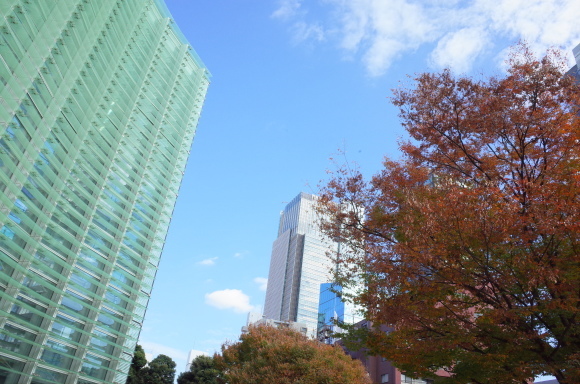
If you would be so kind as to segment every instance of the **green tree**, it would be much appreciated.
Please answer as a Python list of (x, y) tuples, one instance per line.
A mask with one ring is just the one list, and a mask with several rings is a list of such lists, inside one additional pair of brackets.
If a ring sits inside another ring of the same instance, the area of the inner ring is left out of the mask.
[(160, 354), (149, 363), (148, 366), (141, 370), (141, 378), (143, 384), (173, 384), (175, 377), (175, 369), (176, 365), (174, 361), (168, 356)]
[(370, 380), (361, 363), (345, 354), (341, 348), (323, 344), (315, 340), (311, 340), (299, 333), (287, 328), (283, 329), (267, 326), (250, 327), (248, 333), (242, 335), (239, 342), (222, 346), (222, 354), (214, 356), (217, 368), (223, 372), (223, 376), (220, 382), (231, 384), (251, 384), (262, 383), (293, 384), (297, 383), (306, 384), (370, 384)]
[(141, 384), (141, 380), (140, 373), (142, 369), (146, 366), (147, 362), (145, 353), (141, 345), (136, 345), (136, 346), (132, 362), (130, 368), (129, 374), (126, 383), (129, 384)]
[(564, 75), (566, 67), (553, 51), (538, 59), (522, 44), (514, 52), (504, 76), (481, 80), (455, 76), (449, 72), (418, 74), (412, 87), (395, 89), (393, 101), (412, 140), (402, 144), (403, 159), (384, 162), (384, 169), (367, 183), (361, 174), (346, 167), (338, 171), (322, 192), (322, 212), (333, 219), (322, 225), (326, 233), (361, 251), (352, 255), (340, 255), (337, 280), (343, 286), (362, 281), (362, 290), (350, 298), (367, 310), (368, 321), (393, 327), (390, 333), (371, 330), (366, 345), (374, 352), (390, 359), (401, 369), (426, 378), (442, 367), (452, 375), (439, 381), (454, 383), (523, 383), (540, 374), (554, 375), (560, 383), (577, 383), (580, 376), (580, 134), (580, 90), (573, 78)]
[(215, 365), (214, 358), (209, 356), (200, 355), (193, 360), (189, 371), (180, 374), (177, 379), (177, 384), (217, 384), (220, 372)]

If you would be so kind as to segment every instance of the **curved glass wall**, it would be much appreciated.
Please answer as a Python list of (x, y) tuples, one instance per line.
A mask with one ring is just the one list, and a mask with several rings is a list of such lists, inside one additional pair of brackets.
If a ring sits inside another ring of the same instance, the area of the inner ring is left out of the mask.
[(0, 186), (0, 383), (124, 383), (136, 344), (173, 209), (209, 81), (209, 72), (176, 28), (160, 0), (64, 0), (60, 1), (4, 0), (0, 3)]

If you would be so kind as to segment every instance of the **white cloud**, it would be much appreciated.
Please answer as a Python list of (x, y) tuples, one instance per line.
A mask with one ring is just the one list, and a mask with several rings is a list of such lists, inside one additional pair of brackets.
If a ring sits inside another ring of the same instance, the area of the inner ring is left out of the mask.
[(268, 279), (267, 278), (259, 277), (255, 277), (253, 281), (259, 285), (259, 289), (262, 291), (266, 291)]
[(296, 15), (300, 7), (300, 0), (281, 0), (279, 6), (272, 14), (272, 18), (288, 19)]
[(198, 262), (199, 265), (207, 266), (211, 266), (215, 265), (215, 261), (219, 258), (218, 257), (214, 257), (212, 258), (208, 258)]
[(524, 39), (536, 52), (541, 52), (552, 46), (560, 46), (569, 51), (580, 41), (580, 29), (578, 25), (580, 18), (580, 0), (464, 0), (417, 1), (413, 0), (319, 0), (319, 3), (326, 5), (330, 16), (324, 19), (313, 20), (305, 4), (294, 0), (282, 2), (278, 10), (292, 26), (291, 30), (295, 41), (323, 41), (334, 35), (335, 43), (346, 53), (362, 61), (370, 75), (377, 76), (384, 74), (392, 63), (404, 54), (412, 52), (422, 46), (434, 45), (429, 59), (437, 67), (448, 66), (459, 72), (468, 72), (476, 59), (493, 48), (495, 42), (501, 39), (515, 42)]
[(456, 72), (463, 73), (469, 71), (475, 59), (489, 45), (486, 32), (480, 28), (465, 28), (446, 35), (439, 41), (436, 48), (431, 54), (431, 59), (434, 65), (441, 68), (446, 67), (453, 68)]
[(242, 252), (238, 252), (234, 253), (233, 257), (236, 258), (242, 258), (250, 252), (247, 251), (240, 251)]
[(250, 303), (249, 297), (240, 290), (234, 289), (225, 289), (206, 294), (205, 297), (206, 304), (221, 309), (230, 309), (237, 313), (251, 312), (254, 307)]
[(323, 29), (320, 25), (316, 24), (311, 24), (304, 22), (296, 22), (292, 27), (293, 40), (297, 43), (299, 43), (303, 41), (312, 40), (319, 42), (325, 40), (325, 34)]

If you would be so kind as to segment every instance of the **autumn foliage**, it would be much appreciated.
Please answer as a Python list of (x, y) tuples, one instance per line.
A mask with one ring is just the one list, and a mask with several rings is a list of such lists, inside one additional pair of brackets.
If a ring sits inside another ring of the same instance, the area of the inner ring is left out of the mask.
[(359, 361), (351, 359), (341, 348), (323, 344), (315, 340), (310, 340), (301, 334), (289, 329), (280, 329), (269, 326), (250, 327), (248, 333), (242, 335), (240, 341), (222, 346), (222, 355), (215, 355), (216, 366), (223, 372), (222, 382), (230, 384), (250, 384), (263, 383), (292, 384), (296, 383), (307, 384), (371, 384), (366, 372)]
[(412, 86), (395, 89), (392, 100), (411, 139), (401, 145), (402, 160), (385, 160), (383, 170), (367, 182), (361, 174), (346, 167), (335, 172), (333, 178), (321, 191), (323, 205), (319, 209), (334, 219), (323, 227), (327, 233), (364, 252), (339, 258), (343, 266), (337, 279), (340, 284), (362, 283), (363, 289), (351, 299), (367, 309), (368, 321), (393, 327), (391, 334), (370, 330), (365, 343), (371, 350), (393, 360), (400, 369), (419, 377), (428, 377), (441, 368), (453, 374), (439, 381), (453, 383), (523, 383), (539, 374), (555, 375), (560, 383), (577, 383), (580, 377), (580, 116), (580, 91), (572, 78), (567, 77), (555, 51), (537, 60), (523, 44), (514, 49), (506, 75), (482, 80), (453, 76), (449, 71), (417, 75)]

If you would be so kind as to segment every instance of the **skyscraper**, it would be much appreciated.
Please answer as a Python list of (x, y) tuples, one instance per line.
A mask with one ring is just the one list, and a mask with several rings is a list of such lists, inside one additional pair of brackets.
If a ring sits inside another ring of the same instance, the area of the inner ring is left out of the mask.
[(141, 327), (167, 230), (209, 81), (209, 72), (174, 24), (162, 0), (60, 0), (2, 0), (0, 8), (0, 383), (80, 383), (124, 383)]
[(579, 44), (573, 49), (573, 53), (576, 64), (567, 72), (567, 74), (575, 77), (580, 83), (580, 44)]
[(320, 232), (317, 222), (317, 215), (315, 211), (316, 196), (300, 192), (285, 208), (280, 217), (278, 237), (273, 244), (264, 311), (264, 317), (275, 320), (306, 323), (310, 337), (315, 337), (318, 321), (320, 284), (331, 282), (332, 260), (327, 256), (327, 252), (336, 252), (338, 248), (338, 243), (327, 237)]

